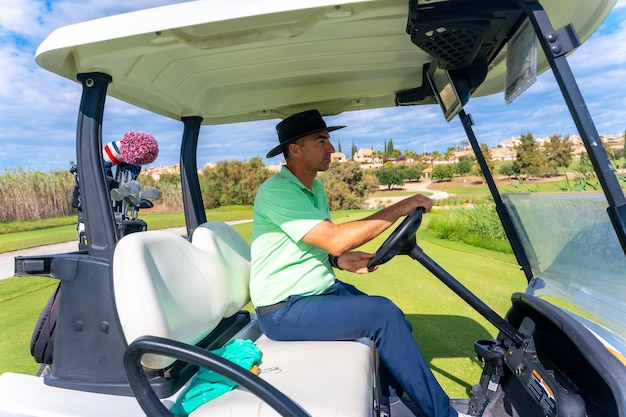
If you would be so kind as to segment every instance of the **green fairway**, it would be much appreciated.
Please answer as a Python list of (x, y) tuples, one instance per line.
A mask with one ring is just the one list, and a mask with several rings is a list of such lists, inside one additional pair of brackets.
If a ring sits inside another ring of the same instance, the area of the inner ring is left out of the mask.
[[(497, 330), (472, 309), (462, 300), (415, 261), (405, 256), (398, 256), (373, 273), (366, 275), (356, 275), (340, 270), (338, 274), (339, 278), (358, 286), (363, 291), (388, 297), (397, 303), (413, 326), (413, 333), (436, 376), (451, 397), (464, 398), (470, 394), (472, 384), (476, 384), (482, 368), (473, 351), (473, 342), (478, 339), (494, 338)], [(499, 314), (504, 315), (509, 307), (511, 293), (525, 290), (525, 280), (510, 256), (472, 247), (458, 242), (452, 243), (418, 234), (418, 241), (427, 254), (476, 294)], [(24, 277), (0, 280), (0, 349), (0, 373), (9, 371), (21, 373), (34, 374), (38, 368), (29, 353), (29, 344), (32, 331), (38, 316), (57, 283), (53, 278)], [(333, 212), (334, 221), (341, 222), (355, 219), (368, 215), (370, 211)], [(250, 240), (252, 228), (251, 222), (234, 226), (246, 240)], [(373, 252), (384, 241), (383, 236), (365, 245), (364, 250)]]
[(30, 374), (36, 373), (39, 367), (34, 361), (29, 352), (29, 345), (33, 329), (43, 307), (56, 287), (57, 281), (49, 278), (31, 277), (0, 279), (0, 320), (1, 325), (0, 332), (0, 373), (7, 371)]

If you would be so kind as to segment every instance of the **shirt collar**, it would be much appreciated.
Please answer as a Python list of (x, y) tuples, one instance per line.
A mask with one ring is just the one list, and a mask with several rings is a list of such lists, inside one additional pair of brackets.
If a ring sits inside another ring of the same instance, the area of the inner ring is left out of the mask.
[(279, 173), (280, 176), (294, 183), (300, 188), (309, 192), (310, 194), (311, 190), (304, 185), (287, 167), (286, 165), (283, 165), (280, 170)]

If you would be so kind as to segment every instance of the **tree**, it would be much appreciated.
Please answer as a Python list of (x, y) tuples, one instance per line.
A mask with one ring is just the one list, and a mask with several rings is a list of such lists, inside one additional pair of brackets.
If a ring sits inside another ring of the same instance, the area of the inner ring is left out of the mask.
[(466, 155), (459, 157), (459, 162), (455, 165), (455, 169), (456, 173), (460, 176), (465, 176), (470, 174), (473, 165), (475, 160), (473, 157)]
[(413, 162), (416, 162), (417, 160), (417, 156), (418, 156), (416, 152), (409, 150), (405, 150), (403, 153), (407, 159), (407, 161), (410, 160)]
[(340, 141), (338, 141), (338, 143), (337, 152), (342, 153), (342, 149)]
[(357, 148), (353, 140), (351, 150), (351, 159), (354, 159), (354, 155), (355, 156), (357, 152)]
[(388, 168), (383, 168), (375, 172), (380, 184), (385, 185), (390, 189), (395, 185), (400, 186), (404, 185), (404, 178), (402, 173), (400, 169), (393, 167)]
[(373, 151), (373, 156), (381, 160), (384, 159), (385, 155), (384, 151)]
[(422, 174), (422, 168), (414, 165), (402, 165), (398, 168), (402, 174), (404, 180), (410, 181), (415, 180), (415, 181), (419, 180)]
[(527, 176), (538, 175), (543, 164), (543, 158), (538, 145), (531, 132), (520, 136), (520, 144), (515, 146), (514, 148), (516, 152), (516, 159), (514, 162), (514, 168), (522, 174)]
[(213, 167), (205, 167), (202, 171), (201, 186), (204, 204), (207, 209), (220, 207), (226, 205), (253, 205), (255, 196), (259, 187), (271, 174), (259, 157), (255, 157), (246, 162), (242, 161), (220, 161)]
[(506, 163), (502, 165), (501, 165), (498, 171), (499, 174), (504, 176), (513, 177), (519, 175), (519, 173), (515, 168), (513, 163)]
[[(387, 157), (394, 157), (395, 150), (394, 147), (392, 139), (391, 139), (387, 142), (386, 140), (385, 145), (384, 156)], [(399, 152), (398, 152), (396, 156), (399, 155)]]
[(174, 185), (179, 186), (181, 185), (181, 181), (180, 174), (177, 169), (177, 172), (165, 172), (160, 174), (159, 179), (159, 185), (166, 184), (170, 184)]
[[(488, 145), (483, 143), (479, 145), (482, 154), (484, 158), (488, 168), (490, 172), (493, 172), (495, 165)], [(481, 176), (484, 180), (484, 174), (481, 168), (478, 164), (474, 164), (474, 170), (477, 176)]]
[(450, 180), (453, 178), (454, 172), (453, 166), (450, 164), (439, 164), (434, 167), (432, 173), (432, 179), (436, 181)]
[(559, 167), (568, 168), (572, 161), (572, 145), (567, 139), (561, 139), (561, 136), (556, 134), (550, 136), (543, 146), (543, 156), (546, 162), (545, 169), (546, 173), (556, 173)]
[(379, 184), (375, 176), (368, 171), (361, 168), (358, 162), (350, 161), (343, 163), (332, 162), (328, 170), (319, 174), (318, 178), (323, 182), (331, 210), (336, 210), (359, 209), (364, 205), (366, 198), (377, 190)]
[(416, 162), (424, 169), (425, 168), (429, 165), (429, 160), (427, 154), (417, 154), (415, 158), (416, 158)]

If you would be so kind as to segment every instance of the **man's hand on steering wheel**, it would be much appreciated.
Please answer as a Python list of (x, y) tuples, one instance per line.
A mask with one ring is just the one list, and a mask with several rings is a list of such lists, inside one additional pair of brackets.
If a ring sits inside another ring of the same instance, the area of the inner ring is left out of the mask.
[(351, 251), (341, 254), (337, 259), (337, 263), (340, 268), (354, 273), (360, 274), (364, 274), (370, 272), (367, 266), (368, 262), (376, 255), (372, 253), (368, 253), (360, 251)]
[(424, 213), (428, 213), (431, 209), (433, 205), (433, 200), (428, 197), (421, 194), (417, 194), (413, 196), (400, 201), (396, 204), (401, 204), (404, 206), (402, 211), (404, 216), (408, 215), (416, 209), (418, 208), (422, 208)]
[(369, 271), (372, 271), (379, 265), (387, 262), (398, 254), (409, 254), (416, 245), (415, 235), (418, 229), (421, 224), (422, 216), (425, 210), (423, 207), (418, 207), (409, 214), (391, 234), (379, 248), (374, 256), (368, 263), (367, 267)]
[(375, 254), (368, 253), (357, 251), (350, 251), (342, 254), (334, 260), (335, 266), (348, 271), (356, 273), (363, 274), (374, 271), (379, 265), (388, 261), (399, 253), (404, 253), (408, 254), (415, 244), (415, 234), (421, 222), (422, 213), (427, 212), (432, 208), (433, 202), (430, 198), (420, 194), (417, 194), (400, 201), (387, 208), (394, 218), (406, 216), (399, 226), (394, 230)]

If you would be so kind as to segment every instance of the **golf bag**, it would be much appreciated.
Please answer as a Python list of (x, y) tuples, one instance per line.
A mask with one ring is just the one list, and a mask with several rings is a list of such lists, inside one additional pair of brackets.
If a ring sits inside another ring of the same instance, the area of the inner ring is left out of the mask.
[(57, 320), (59, 291), (60, 283), (59, 284), (45, 306), (37, 321), (31, 338), (30, 347), (30, 351), (36, 362), (42, 364), (52, 364), (53, 354), (55, 328)]
[[(105, 162), (104, 167), (109, 191), (118, 188), (122, 185), (131, 181), (136, 180), (141, 170), (141, 166), (126, 164), (115, 165), (115, 173), (113, 173), (113, 165), (109, 162)], [(112, 205), (115, 217), (117, 233), (119, 238), (131, 233), (147, 230), (147, 224), (142, 219), (131, 218), (127, 217), (123, 211), (123, 204), (119, 201), (112, 201)], [(88, 244), (87, 237), (82, 216), (82, 211), (80, 199), (79, 182), (76, 165), (74, 165), (70, 170), (74, 175), (76, 181), (73, 192), (72, 207), (76, 208), (78, 212), (77, 234), (79, 245), (79, 250), (86, 250)]]

